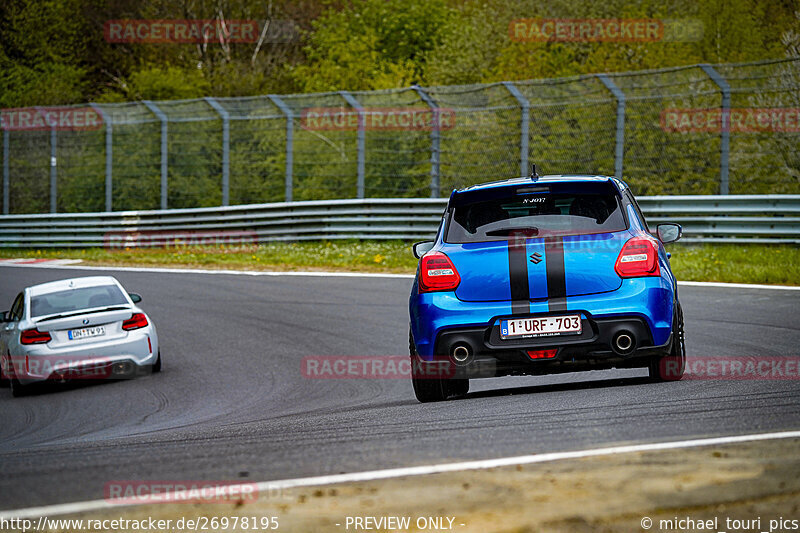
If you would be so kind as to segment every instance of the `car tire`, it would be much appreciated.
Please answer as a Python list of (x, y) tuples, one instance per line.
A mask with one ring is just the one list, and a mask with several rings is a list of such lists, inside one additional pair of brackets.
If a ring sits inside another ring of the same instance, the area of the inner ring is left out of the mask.
[(161, 358), (160, 351), (159, 349), (157, 356), (156, 362), (152, 365), (151, 366), (151, 373), (157, 373), (161, 372), (162, 367), (162, 363)]
[(459, 397), (465, 396), (469, 391), (470, 382), (468, 378), (463, 378), (461, 379), (450, 379), (447, 384), (451, 395)]
[(673, 381), (678, 381), (683, 377), (686, 367), (686, 355), (685, 342), (684, 319), (682, 309), (678, 301), (676, 308), (676, 315), (674, 319), (673, 327), (674, 339), (669, 354), (665, 356), (654, 357), (651, 361), (649, 367), (649, 374), (651, 379), (658, 382)]
[(7, 376), (4, 370), (5, 366), (11, 364), (1, 357), (0, 356), (0, 388), (10, 388), (10, 381)]
[(418, 356), (412, 334), (409, 330), (409, 349), (411, 361), (412, 376), (411, 376), (414, 392), (416, 397), (419, 402), (424, 403), (443, 401), (447, 399), (449, 390), (448, 384), (445, 379), (432, 377), (428, 378), (422, 377), (416, 377), (414, 371), (418, 360)]
[(13, 397), (21, 397), (26, 396), (29, 392), (29, 387), (23, 386), (17, 379), (13, 373), (13, 369), (8, 379), (11, 391)]

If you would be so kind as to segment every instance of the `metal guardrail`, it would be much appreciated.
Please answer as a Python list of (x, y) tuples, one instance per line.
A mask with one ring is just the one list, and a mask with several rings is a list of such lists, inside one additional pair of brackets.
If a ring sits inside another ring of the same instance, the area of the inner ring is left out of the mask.
[[(353, 199), (345, 200), (259, 204), (208, 208), (66, 214), (0, 215), (0, 247), (100, 247), (107, 243), (108, 234), (147, 232), (188, 232), (247, 231), (256, 236), (259, 242), (335, 239), (400, 239), (409, 240), (430, 238), (436, 231), (447, 199)], [(639, 201), (650, 226), (667, 221), (681, 223), (684, 228), (684, 242), (782, 243), (800, 244), (800, 195), (715, 196), (661, 196), (641, 197)]]
[(736, 195), (720, 196), (662, 196), (640, 197), (639, 202), (650, 226), (663, 222), (676, 222), (684, 227), (684, 242), (786, 243), (800, 245), (800, 195)]

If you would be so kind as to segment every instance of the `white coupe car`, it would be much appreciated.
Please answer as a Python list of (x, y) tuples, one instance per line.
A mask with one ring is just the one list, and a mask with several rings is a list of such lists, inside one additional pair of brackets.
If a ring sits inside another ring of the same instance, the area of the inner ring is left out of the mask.
[(0, 327), (0, 380), (11, 387), (14, 396), (23, 395), (30, 384), (49, 380), (64, 381), (70, 379), (112, 379), (133, 377), (147, 371), (157, 372), (161, 370), (161, 360), (156, 329), (150, 317), (136, 305), (142, 299), (138, 294), (126, 292), (120, 283), (112, 276), (92, 276), (57, 281), (27, 287), (16, 297), (10, 309), (2, 314)]

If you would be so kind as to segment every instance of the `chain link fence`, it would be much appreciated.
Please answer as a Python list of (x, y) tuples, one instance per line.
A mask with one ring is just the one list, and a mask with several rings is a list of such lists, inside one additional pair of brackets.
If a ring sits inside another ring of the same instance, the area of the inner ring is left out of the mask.
[(454, 188), (528, 173), (529, 165), (535, 163), (541, 173), (584, 173), (622, 176), (639, 195), (674, 194), (751, 194), (800, 193), (800, 58), (743, 64), (701, 65), (646, 71), (464, 86), (416, 87), (395, 90), (126, 103), (3, 110), (3, 213), (87, 212), (202, 207), (288, 201), (351, 198), (444, 197)]

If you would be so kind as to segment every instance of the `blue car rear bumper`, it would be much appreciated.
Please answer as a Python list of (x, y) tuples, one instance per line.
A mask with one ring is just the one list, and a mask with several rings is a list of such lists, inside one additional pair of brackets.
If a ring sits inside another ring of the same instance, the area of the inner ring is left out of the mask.
[(585, 332), (577, 338), (563, 337), (543, 337), (521, 341), (501, 341), (497, 334), (500, 319), (521, 316), (512, 312), (511, 301), (477, 302), (460, 301), (453, 292), (434, 292), (418, 294), (415, 284), (410, 300), (411, 331), (419, 357), (424, 361), (432, 361), (436, 355), (447, 355), (450, 338), (462, 332), (474, 345), (475, 352), (488, 353), (517, 350), (522, 353), (525, 348), (564, 347), (571, 356), (581, 352), (602, 354), (604, 347), (611, 353), (608, 340), (619, 328), (633, 329), (637, 336), (636, 349), (629, 356), (634, 357), (643, 351), (660, 348), (667, 349), (670, 342), (673, 318), (674, 289), (663, 277), (642, 277), (623, 280), (619, 289), (609, 292), (566, 298), (566, 311), (550, 313), (547, 300), (530, 301), (530, 315), (546, 314), (581, 314)]

